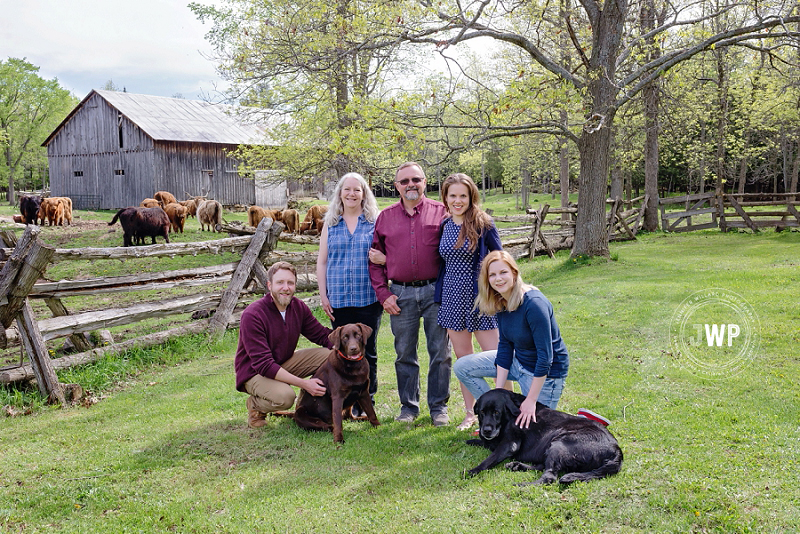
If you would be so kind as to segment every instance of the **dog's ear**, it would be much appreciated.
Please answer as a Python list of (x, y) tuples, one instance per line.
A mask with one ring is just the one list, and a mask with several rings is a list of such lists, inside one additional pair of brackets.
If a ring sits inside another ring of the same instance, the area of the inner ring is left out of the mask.
[(477, 415), (482, 411), (484, 402), (482, 402), (483, 396), (482, 394), (475, 402), (473, 408), (473, 413)]
[(519, 416), (521, 412), (519, 406), (518, 407), (511, 396), (507, 394), (505, 402), (505, 409), (514, 421)]
[(341, 331), (342, 327), (338, 327), (330, 333), (328, 337), (332, 344), (334, 348), (340, 347), (341, 335)]
[(366, 343), (368, 338), (369, 338), (373, 331), (373, 329), (367, 325), (366, 325), (362, 323), (357, 323), (357, 324), (360, 328), (364, 344), (365, 343)]

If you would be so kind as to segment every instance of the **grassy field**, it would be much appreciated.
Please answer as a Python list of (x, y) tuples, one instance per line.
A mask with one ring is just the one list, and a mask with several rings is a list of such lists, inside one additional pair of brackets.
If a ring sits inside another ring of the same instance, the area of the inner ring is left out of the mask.
[[(615, 260), (570, 260), (567, 253), (522, 263), (525, 280), (538, 286), (550, 298), (571, 356), (570, 373), (559, 409), (573, 413), (583, 406), (607, 416), (625, 454), (622, 472), (612, 478), (570, 486), (518, 487), (513, 484), (537, 479), (537, 473), (510, 473), (501, 467), (467, 480), (463, 473), (486, 457), (488, 451), (464, 445), (466, 434), (453, 427), (433, 428), (426, 410), (413, 426), (392, 421), (398, 410), (391, 331), (386, 317), (379, 338), (379, 390), (376, 399), (381, 426), (373, 430), (367, 423), (346, 422), (344, 446), (335, 447), (329, 434), (301, 432), (290, 419), (272, 418), (263, 430), (246, 428), (245, 396), (233, 389), (233, 360), (238, 333), (230, 330), (219, 343), (208, 344), (203, 337), (185, 338), (153, 350), (130, 352), (126, 357), (60, 374), (62, 382), (80, 382), (92, 391), (99, 402), (84, 407), (50, 408), (27, 399), (32, 415), (0, 418), (0, 527), (9, 532), (599, 532), (792, 532), (800, 530), (800, 426), (799, 354), (800, 232), (748, 234), (707, 231), (677, 235), (656, 233), (610, 247)], [(759, 347), (744, 367), (710, 379), (671, 344), (671, 318), (692, 293), (717, 287), (740, 296), (757, 314)], [(464, 414), (456, 380), (452, 380), (451, 417), (456, 423)]]
[[(392, 422), (397, 406), (388, 321), (381, 330), (378, 413), (384, 425), (374, 430), (361, 423), (347, 423), (345, 446), (333, 447), (330, 435), (302, 433), (287, 419), (271, 419), (265, 430), (245, 428), (244, 396), (232, 390), (232, 362), (237, 333), (231, 332), (218, 344), (207, 346), (201, 338), (183, 340), (161, 349), (129, 356), (161, 364), (133, 374), (122, 371), (115, 389), (104, 389), (102, 401), (88, 408), (42, 409), (32, 416), (2, 419), (0, 433), (0, 524), (11, 531), (115, 532), (132, 531), (226, 532), (479, 531), (793, 531), (800, 528), (796, 474), (798, 467), (798, 310), (792, 298), (799, 290), (797, 253), (800, 234), (697, 234), (676, 236), (657, 234), (611, 247), (617, 262), (538, 260), (524, 265), (525, 279), (538, 285), (552, 300), (573, 360), (561, 408), (570, 413), (583, 406), (607, 415), (626, 455), (622, 473), (610, 479), (567, 487), (514, 487), (534, 475), (496, 470), (467, 481), (462, 473), (485, 457), (485, 451), (463, 445), (464, 433), (432, 427), (427, 416), (410, 426)], [(669, 319), (682, 300), (697, 290), (711, 287), (734, 290), (756, 309), (761, 323), (761, 351), (744, 372), (717, 380), (704, 380), (669, 350)], [(451, 404), (454, 419), (463, 415), (455, 382)], [(79, 371), (63, 381), (81, 380)]]

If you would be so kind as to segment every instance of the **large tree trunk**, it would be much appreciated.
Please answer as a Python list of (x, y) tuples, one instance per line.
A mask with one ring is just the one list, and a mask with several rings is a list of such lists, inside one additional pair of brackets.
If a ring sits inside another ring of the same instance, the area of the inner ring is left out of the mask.
[[(659, 146), (658, 142), (659, 124), (658, 118), (659, 110), (659, 103), (660, 79), (656, 78), (643, 89), (645, 124), (645, 145), (644, 149), (645, 167), (645, 194), (649, 197), (645, 209), (643, 226), (646, 231), (654, 231), (658, 229), (658, 185), (659, 163)], [(643, 34), (652, 30), (656, 27), (656, 13), (654, 0), (646, 0), (641, 7), (640, 18)], [(654, 39), (651, 37), (646, 39), (648, 62), (660, 57), (660, 50)]]
[(592, 13), (593, 48), (589, 64), (590, 69), (587, 87), (591, 113), (588, 117), (578, 142), (580, 156), (579, 197), (575, 239), (571, 255), (609, 256), (608, 235), (606, 228), (606, 197), (610, 165), (611, 131), (616, 110), (615, 101), (619, 88), (614, 85), (616, 62), (625, 19), (628, 9), (628, 0), (619, 0), (605, 3), (602, 10)]
[(643, 91), (645, 103), (645, 145), (644, 149), (645, 167), (645, 194), (649, 197), (645, 210), (643, 226), (646, 231), (654, 231), (658, 229), (658, 176), (659, 172), (658, 117), (658, 85), (652, 81)]
[(576, 222), (576, 232), (572, 255), (609, 256), (608, 235), (606, 228), (606, 192), (609, 170), (610, 129), (605, 126), (593, 132), (584, 131), (578, 143), (581, 160), (579, 179), (579, 189), (578, 210)]

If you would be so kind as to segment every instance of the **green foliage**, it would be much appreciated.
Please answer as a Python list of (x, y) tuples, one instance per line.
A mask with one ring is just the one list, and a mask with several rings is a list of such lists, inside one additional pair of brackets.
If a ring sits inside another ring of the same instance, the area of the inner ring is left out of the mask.
[(41, 169), (47, 166), (46, 150), (40, 145), (52, 131), (76, 104), (77, 100), (66, 90), (60, 87), (57, 79), (49, 80), (42, 79), (38, 74), (38, 68), (23, 59), (10, 58), (0, 62), (0, 146), (4, 145), (0, 159), (0, 184), (8, 185), (13, 192), (15, 181), (24, 167)]
[(212, 6), (195, 3), (190, 6), (199, 17), (213, 26), (207, 37), (216, 50), (220, 73), (233, 84), (229, 96), (246, 105), (256, 107), (271, 123), (271, 148), (243, 147), (239, 153), (248, 168), (282, 170), (285, 177), (301, 179), (333, 169), (338, 175), (354, 169), (368, 175), (385, 166), (386, 148), (408, 144), (403, 129), (377, 111), (376, 100), (398, 99), (390, 94), (395, 81), (390, 73), (410, 65), (397, 54), (398, 46), (358, 48), (357, 44), (366, 39), (372, 25), (383, 24), (402, 13), (401, 8), (388, 3), (343, 1), (333, 4), (317, 1), (300, 4), (283, 0), (265, 4), (248, 0), (227, 0)]

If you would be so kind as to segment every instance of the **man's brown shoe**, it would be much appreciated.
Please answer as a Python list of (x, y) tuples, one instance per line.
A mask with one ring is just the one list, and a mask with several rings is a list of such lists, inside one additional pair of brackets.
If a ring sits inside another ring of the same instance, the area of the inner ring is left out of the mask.
[(266, 413), (260, 412), (255, 409), (253, 405), (253, 400), (252, 396), (247, 398), (246, 404), (248, 412), (248, 426), (251, 428), (259, 428), (264, 426), (267, 424), (266, 419)]

